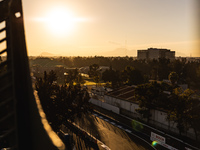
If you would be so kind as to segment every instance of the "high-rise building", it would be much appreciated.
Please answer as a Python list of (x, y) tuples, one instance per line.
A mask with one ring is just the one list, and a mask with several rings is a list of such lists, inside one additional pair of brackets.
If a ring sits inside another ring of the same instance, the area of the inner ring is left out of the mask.
[(137, 53), (137, 59), (155, 59), (164, 58), (168, 59), (172, 60), (170, 59), (175, 59), (175, 51), (171, 51), (168, 49), (163, 49), (153, 48), (149, 48), (146, 50), (138, 50)]

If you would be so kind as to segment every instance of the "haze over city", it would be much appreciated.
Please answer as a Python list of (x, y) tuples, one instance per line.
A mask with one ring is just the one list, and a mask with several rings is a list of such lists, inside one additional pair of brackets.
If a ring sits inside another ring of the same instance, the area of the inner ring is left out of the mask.
[[(89, 0), (81, 1), (77, 0), (71, 1), (61, 0), (57, 1), (53, 0), (35, 0), (30, 2), (29, 0), (23, 0), (23, 4), (27, 47), (29, 55), (41, 55), (44, 51), (54, 55), (71, 56), (87, 56), (102, 55), (106, 56), (115, 55), (126, 56), (124, 55), (137, 56), (137, 49), (146, 49), (150, 47), (165, 48), (176, 51), (176, 56), (191, 56), (195, 57), (200, 56), (198, 49), (199, 35), (194, 35), (197, 31), (195, 24), (197, 23), (195, 21), (197, 17), (196, 13), (195, 0), (166, 0), (127, 0), (123, 1), (119, 0), (103, 0), (99, 1)], [(117, 51), (121, 51), (118, 55)]]

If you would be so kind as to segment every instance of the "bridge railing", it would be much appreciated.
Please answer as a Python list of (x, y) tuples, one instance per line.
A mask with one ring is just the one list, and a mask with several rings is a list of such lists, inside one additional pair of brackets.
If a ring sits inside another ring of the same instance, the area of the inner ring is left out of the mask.
[(23, 16), (22, 5), (21, 0), (1, 0), (0, 3), (0, 149), (8, 147), (12, 149), (21, 149), (19, 150), (28, 149), (38, 150), (49, 149), (53, 150), (56, 149), (65, 149), (65, 147), (61, 140), (56, 136), (51, 136), (53, 131), (48, 128), (44, 128), (49, 125), (39, 113), (35, 98), (33, 92), (29, 68), (29, 63), (26, 48), (25, 34), (24, 29)]

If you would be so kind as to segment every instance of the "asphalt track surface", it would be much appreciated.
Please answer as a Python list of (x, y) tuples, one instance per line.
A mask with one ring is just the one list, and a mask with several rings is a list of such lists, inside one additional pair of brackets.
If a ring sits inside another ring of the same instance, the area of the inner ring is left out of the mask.
[(105, 144), (107, 147), (107, 149), (116, 150), (150, 150), (154, 149), (152, 146), (143, 140), (134, 135), (134, 133), (130, 130), (132, 129), (127, 128), (119, 123), (104, 117), (96, 113), (92, 114), (84, 114), (79, 118), (75, 118), (75, 123), (79, 126), (102, 142), (101, 144), (98, 144), (100, 149), (106, 149), (106, 147), (104, 148), (101, 145)]

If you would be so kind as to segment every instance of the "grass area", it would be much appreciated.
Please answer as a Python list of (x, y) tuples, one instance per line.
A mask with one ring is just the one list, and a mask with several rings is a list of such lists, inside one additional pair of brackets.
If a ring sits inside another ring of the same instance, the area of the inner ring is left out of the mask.
[[(83, 76), (84, 81), (85, 81), (84, 85), (91, 86), (96, 86), (96, 83), (94, 82), (92, 78)], [(99, 86), (104, 86), (107, 84), (105, 82), (101, 81), (97, 84)], [(63, 85), (64, 83), (64, 81), (62, 80), (60, 80), (56, 82), (60, 85)]]
[[(83, 78), (85, 81), (85, 85), (95, 85), (96, 87), (96, 84), (93, 80), (92, 78), (84, 76)], [(98, 86), (102, 85), (101, 86), (106, 84), (106, 83), (102, 81), (101, 80), (98, 84)]]
[[(85, 85), (95, 85), (96, 87), (96, 84), (97, 83), (93, 82), (93, 80), (89, 80), (85, 79)], [(101, 81), (97, 84), (98, 86), (102, 86), (106, 85), (106, 83), (102, 81)]]
[(96, 85), (96, 83), (95, 82), (84, 80), (86, 81), (85, 84), (86, 85)]

